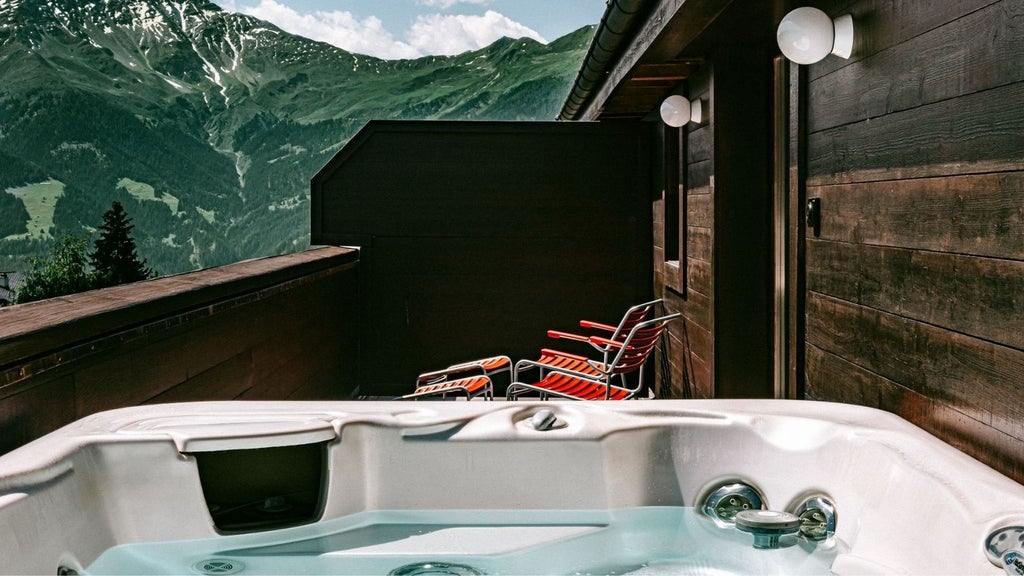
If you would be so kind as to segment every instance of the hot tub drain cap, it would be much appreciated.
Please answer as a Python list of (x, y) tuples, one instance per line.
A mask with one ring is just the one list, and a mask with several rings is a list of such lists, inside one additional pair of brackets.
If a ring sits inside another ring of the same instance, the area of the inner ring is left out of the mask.
[(471, 566), (460, 564), (440, 562), (419, 562), (402, 566), (390, 571), (389, 576), (482, 576), (487, 573)]
[(192, 569), (197, 573), (210, 576), (237, 574), (241, 572), (245, 569), (244, 563), (233, 559), (223, 558), (211, 558), (197, 562), (192, 565)]

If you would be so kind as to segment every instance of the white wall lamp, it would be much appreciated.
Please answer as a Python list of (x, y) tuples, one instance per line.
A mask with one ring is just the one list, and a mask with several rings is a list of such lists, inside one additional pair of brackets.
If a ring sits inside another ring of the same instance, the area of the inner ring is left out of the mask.
[(777, 30), (777, 43), (783, 54), (791, 61), (797, 64), (812, 64), (820, 61), (831, 53), (843, 58), (849, 58), (852, 53), (854, 36), (852, 15), (847, 14), (831, 19), (825, 12), (813, 7), (802, 7), (789, 12), (781, 21)]
[(660, 110), (660, 115), (663, 121), (669, 126), (677, 128), (681, 127), (690, 122), (699, 124), (703, 122), (703, 106), (700, 99), (691, 101), (680, 95), (672, 95), (665, 99), (661, 105)]

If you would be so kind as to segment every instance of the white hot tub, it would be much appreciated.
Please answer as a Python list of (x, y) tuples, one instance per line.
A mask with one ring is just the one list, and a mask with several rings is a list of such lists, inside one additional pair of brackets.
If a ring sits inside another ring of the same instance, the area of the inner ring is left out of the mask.
[[(0, 457), (0, 572), (18, 574), (578, 574), (1015, 574), (1024, 545), (1024, 488), (893, 415), (870, 409), (834, 404), (791, 401), (638, 401), (610, 403), (400, 402), (272, 403), (233, 402), (160, 405), (112, 411), (91, 416)], [(542, 423), (541, 410), (552, 410), (556, 420)]]

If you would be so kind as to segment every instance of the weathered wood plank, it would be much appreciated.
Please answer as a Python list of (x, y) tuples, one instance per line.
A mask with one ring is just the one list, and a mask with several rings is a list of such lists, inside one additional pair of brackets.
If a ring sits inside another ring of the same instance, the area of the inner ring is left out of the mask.
[[(335, 375), (343, 373), (355, 375), (356, 371), (354, 366), (342, 364), (336, 356), (333, 366), (329, 359), (324, 359), (324, 363), (307, 372), (305, 381), (300, 382), (292, 389), (287, 398), (291, 400), (349, 400), (354, 398), (355, 386), (354, 381), (339, 380)], [(503, 389), (496, 390), (495, 394), (501, 396)], [(502, 386), (502, 382), (495, 382), (496, 387)]]
[(844, 360), (813, 345), (807, 345), (806, 350), (808, 399), (849, 403), (879, 408), (899, 415), (977, 459), (1019, 482), (1024, 481), (1024, 442), (1019, 438), (996, 429), (988, 423), (977, 420), (939, 401), (916, 392)]
[(1024, 483), (1024, 444), (1019, 436), (1014, 436), (1003, 432), (1004, 426), (992, 426), (981, 423), (967, 415), (949, 406), (941, 404), (908, 390), (900, 399), (898, 414), (911, 421), (950, 444), (1020, 483)]
[(658, 374), (660, 387), (669, 386), (667, 397), (676, 399), (684, 397), (682, 386), (684, 375), (681, 360), (681, 353), (676, 342), (671, 337), (668, 339), (669, 379), (663, 377), (664, 372), (663, 368), (660, 364), (656, 366), (656, 373)]
[(74, 409), (74, 383), (70, 375), (58, 378), (41, 380), (35, 387), (5, 398), (0, 403), (0, 453), (4, 453), (72, 422), (77, 418)]
[(689, 259), (687, 270), (688, 278), (687, 285), (690, 290), (708, 297), (712, 296), (712, 270), (711, 263), (705, 260)]
[(1024, 379), (1024, 352), (914, 320), (810, 292), (807, 302), (807, 342), (928, 397), (1024, 441), (1024, 404), (1020, 384)]
[[(711, 159), (713, 143), (712, 141), (713, 131), (710, 124), (704, 124), (704, 125), (687, 131), (687, 151), (686, 162), (690, 165), (709, 160)], [(704, 106), (709, 105), (705, 103)]]
[(838, 402), (880, 408), (884, 389), (896, 386), (896, 384), (824, 350), (808, 343), (805, 347), (806, 357), (806, 370), (805, 397), (810, 400)]
[[(676, 334), (672, 334), (669, 339), (670, 359), (670, 366), (673, 377), (672, 398), (685, 398), (683, 389), (684, 381), (689, 381), (689, 396), (695, 398), (707, 398), (711, 396), (701, 393), (710, 389), (710, 374), (705, 361), (690, 348), (688, 348), (685, 339), (681, 341)], [(681, 333), (686, 335), (690, 329), (684, 327)]]
[(712, 298), (696, 291), (690, 290), (687, 295), (687, 304), (683, 312), (687, 319), (697, 325), (707, 330), (711, 330), (713, 325), (712, 312)]
[(808, 245), (807, 268), (807, 288), (811, 290), (864, 306), (874, 308), (1001, 344), (1024, 350), (1024, 293), (1024, 261), (971, 257), (938, 252), (911, 250), (856, 244), (809, 240)]
[(665, 217), (665, 200), (663, 196), (662, 198), (655, 200), (652, 204), (652, 223), (654, 226), (654, 238), (657, 245), (661, 245), (662, 234), (658, 232), (664, 229)]
[(309, 353), (306, 349), (309, 342), (322, 342), (324, 347), (330, 348), (336, 346), (335, 340), (336, 336), (329, 327), (307, 322), (285, 323), (276, 324), (280, 327), (275, 330), (272, 324), (262, 326), (260, 330), (265, 330), (273, 336), (253, 345), (249, 351), (252, 357), (252, 371), (257, 374), (267, 374), (277, 370), (282, 366)]
[(694, 398), (710, 399), (715, 398), (715, 389), (713, 376), (711, 367), (713, 363), (705, 360), (693, 354), (688, 359), (687, 367), (692, 394)]
[(688, 197), (687, 206), (687, 213), (688, 229), (691, 230), (698, 228), (711, 229), (714, 221), (713, 204), (713, 198), (711, 194), (692, 194)]
[(679, 324), (679, 340), (683, 345), (686, 352), (693, 357), (697, 358), (709, 365), (713, 357), (713, 337), (711, 331), (705, 328), (688, 318), (684, 322)]
[(832, 184), (1024, 170), (1024, 115), (1020, 112), (1024, 103), (1024, 81), (887, 115), (880, 121), (869, 119), (810, 134), (808, 138), (808, 187)]
[[(683, 314), (682, 322), (673, 322), (669, 324), (668, 331), (670, 337), (672, 354), (671, 360), (677, 378), (681, 378), (684, 370), (691, 382), (691, 388), (696, 388), (700, 382), (703, 391), (711, 391), (710, 365), (713, 357), (713, 339), (709, 328), (710, 316), (710, 300), (699, 293), (689, 291), (686, 301), (671, 293), (665, 296), (665, 308), (668, 313), (679, 312)], [(678, 393), (682, 381), (678, 379), (673, 382)], [(712, 397), (710, 393), (701, 397)]]
[(815, 187), (808, 190), (809, 196), (821, 198), (822, 212), (821, 238), (846, 242), (873, 244), (1003, 258), (1024, 259), (1024, 171), (960, 176), (874, 182)]
[(183, 377), (168, 384), (164, 382), (155, 387), (138, 385), (140, 381), (134, 372), (131, 352), (125, 350), (126, 354), (110, 357), (104, 360), (94, 359), (89, 363), (73, 373), (74, 393), (74, 404), (76, 416), (81, 417), (104, 410), (126, 407), (139, 404), (151, 395), (156, 387), (157, 392), (162, 391), (174, 384), (183, 380)]
[(687, 239), (688, 243), (687, 252), (689, 258), (710, 262), (712, 258), (712, 232), (710, 228), (706, 227), (688, 226)]
[[(312, 350), (302, 357), (296, 357), (271, 372), (253, 372), (252, 386), (239, 395), (239, 399), (250, 400), (268, 400), (279, 399), (298, 400), (344, 398), (352, 390), (332, 375), (344, 367), (338, 354), (327, 347), (322, 347), (317, 350)], [(396, 382), (393, 390), (403, 394), (413, 383), (411, 379), (406, 382)]]
[(711, 383), (709, 365), (705, 358), (710, 358), (710, 334), (706, 331), (688, 321), (674, 322), (670, 331), (669, 344), (671, 369), (673, 376), (673, 398), (683, 398), (682, 387), (684, 378), (690, 382), (690, 393), (692, 397), (710, 398)]
[(712, 193), (712, 176), (714, 172), (714, 163), (709, 159), (693, 163), (687, 165), (687, 188), (688, 194), (691, 198), (696, 195), (706, 195)]
[[(1024, 81), (1024, 61), (1018, 56), (1024, 52), (1024, 17), (1014, 17), (1011, 11), (1024, 5), (1018, 0), (1010, 0), (992, 4), (973, 13), (965, 13), (959, 3), (942, 3), (941, 8), (930, 4), (928, 9), (946, 12), (946, 16), (963, 13), (963, 17), (841, 68), (809, 84), (808, 131), (814, 132), (990, 89), (1006, 84)], [(868, 36), (875, 36), (874, 26), (865, 26), (858, 29)], [(902, 6), (912, 10), (925, 4), (918, 2), (902, 2)], [(860, 86), (862, 90), (846, 90), (850, 86)]]
[(654, 286), (655, 294), (660, 294), (662, 290), (666, 287), (666, 268), (671, 273), (672, 265), (666, 263), (664, 259), (664, 252), (662, 248), (655, 246), (652, 251), (654, 266)]
[(254, 377), (251, 353), (247, 350), (239, 354), (228, 358), (211, 368), (193, 376), (177, 385), (147, 399), (143, 404), (150, 404), (170, 402), (227, 400), (235, 399), (251, 388)]
[[(833, 17), (848, 13), (854, 17), (855, 33), (854, 51), (849, 61), (838, 58), (827, 58), (816, 64), (808, 66), (812, 78), (818, 78), (866, 57), (870, 57), (947, 24), (988, 5), (1000, 3), (1004, 0), (958, 0), (954, 2), (894, 2), (890, 0), (852, 0), (832, 8), (824, 6)], [(1016, 4), (1019, 10), (1019, 0), (1007, 0), (1006, 4)]]

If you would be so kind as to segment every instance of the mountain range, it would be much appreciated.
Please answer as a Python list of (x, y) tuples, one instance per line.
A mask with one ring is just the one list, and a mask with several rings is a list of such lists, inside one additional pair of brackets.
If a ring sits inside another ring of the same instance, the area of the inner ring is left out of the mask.
[(134, 222), (139, 254), (162, 275), (302, 249), (309, 244), (309, 179), (363, 124), (372, 119), (553, 120), (567, 94), (594, 31), (588, 26), (546, 45), (527, 39), (502, 39), (485, 48), (455, 56), (433, 56), (410, 60), (384, 60), (357, 54), (291, 34), (256, 18), (226, 11), (202, 0), (0, 0), (0, 270), (24, 270), (28, 259), (62, 234), (92, 234), (113, 201), (120, 201)]

